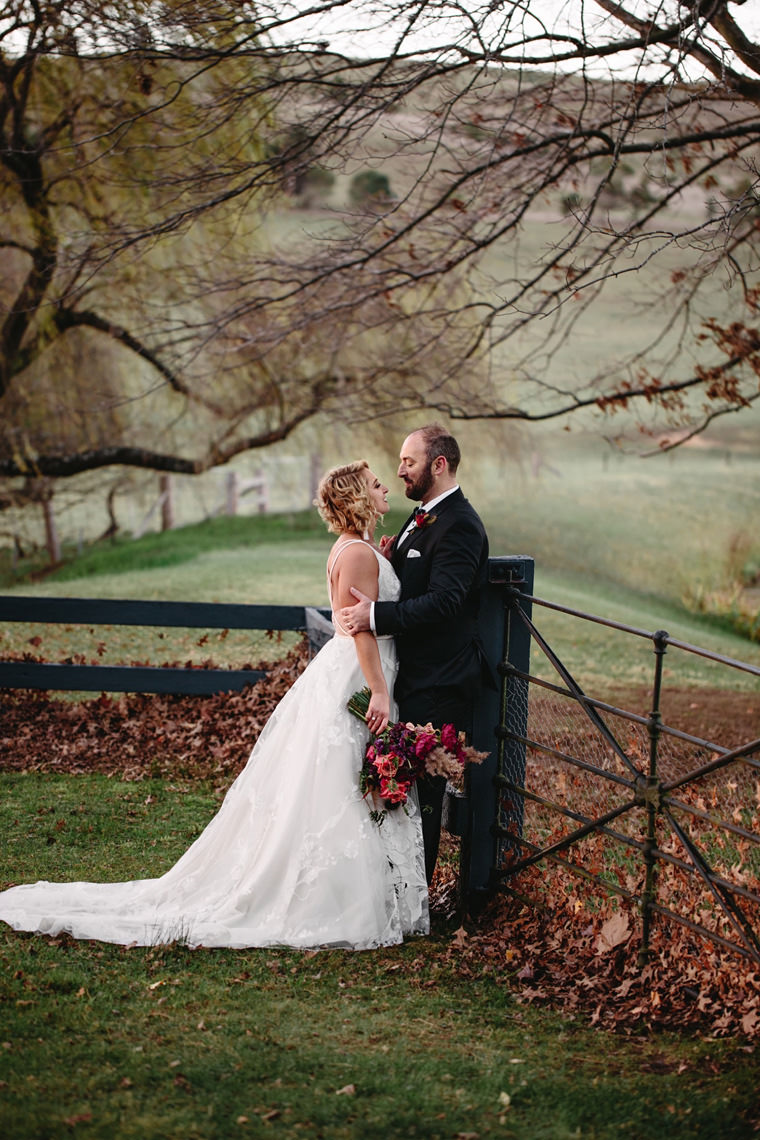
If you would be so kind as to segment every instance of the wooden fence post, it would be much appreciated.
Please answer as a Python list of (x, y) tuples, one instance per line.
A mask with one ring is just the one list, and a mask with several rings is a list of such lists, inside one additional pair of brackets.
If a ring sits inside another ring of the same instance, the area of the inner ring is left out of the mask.
[(52, 564), (57, 564), (61, 559), (61, 548), (53, 508), (53, 491), (45, 492), (42, 499), (42, 507), (45, 525), (46, 547)]
[(257, 475), (256, 480), (258, 487), (258, 514), (266, 514), (268, 510), (268, 484), (263, 469), (260, 468)]
[(236, 470), (231, 470), (227, 472), (226, 485), (226, 492), (225, 513), (230, 516), (235, 516), (237, 512), (239, 500), (238, 477)]
[(161, 531), (173, 530), (174, 522), (173, 484), (170, 474), (162, 474), (159, 479), (159, 485), (161, 508)]
[(309, 492), (309, 505), (311, 505), (316, 497), (320, 480), (323, 473), (321, 456), (316, 453), (312, 453), (310, 457)]

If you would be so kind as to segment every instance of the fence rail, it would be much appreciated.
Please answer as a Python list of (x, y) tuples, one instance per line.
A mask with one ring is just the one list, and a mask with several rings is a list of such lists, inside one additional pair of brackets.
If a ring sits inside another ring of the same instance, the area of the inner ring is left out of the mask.
[[(1, 596), (0, 601), (0, 622), (11, 622), (216, 629), (290, 631), (307, 633), (313, 647), (318, 647), (331, 632), (328, 610), (301, 606), (178, 602), (108, 599), (52, 598), (25, 596)], [(266, 674), (261, 670), (71, 664), (12, 660), (0, 662), (0, 689), (29, 688), (56, 691), (178, 693), (192, 695), (210, 695), (218, 692), (239, 690), (261, 679)]]

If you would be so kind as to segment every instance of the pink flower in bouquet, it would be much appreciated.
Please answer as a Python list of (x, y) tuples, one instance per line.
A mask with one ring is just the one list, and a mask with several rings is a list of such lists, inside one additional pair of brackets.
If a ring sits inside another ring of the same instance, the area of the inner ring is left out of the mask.
[(418, 757), (425, 757), (438, 743), (436, 735), (433, 731), (428, 732), (423, 730), (416, 739), (414, 746), (415, 755)]
[(463, 764), (456, 755), (443, 747), (436, 747), (425, 758), (425, 768), (428, 775), (435, 776), (442, 776), (456, 786), (458, 785), (463, 772)]
[(376, 756), (374, 759), (374, 767), (379, 776), (387, 779), (395, 776), (398, 767), (395, 756)]
[(459, 741), (457, 732), (453, 724), (444, 724), (441, 730), (441, 744), (446, 751), (456, 752)]

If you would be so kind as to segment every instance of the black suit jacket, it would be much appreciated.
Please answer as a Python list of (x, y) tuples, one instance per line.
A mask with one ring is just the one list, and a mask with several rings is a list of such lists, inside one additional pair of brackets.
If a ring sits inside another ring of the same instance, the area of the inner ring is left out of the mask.
[(395, 634), (399, 667), (395, 691), (399, 702), (416, 690), (454, 684), (472, 692), (491, 675), (484, 658), (478, 631), (478, 614), (481, 590), (486, 580), (488, 540), (480, 517), (458, 488), (432, 509), (435, 520), (415, 530), (399, 549), (394, 548), (391, 560), (402, 585), (399, 602), (376, 602), (375, 607), (375, 625), (377, 634)]

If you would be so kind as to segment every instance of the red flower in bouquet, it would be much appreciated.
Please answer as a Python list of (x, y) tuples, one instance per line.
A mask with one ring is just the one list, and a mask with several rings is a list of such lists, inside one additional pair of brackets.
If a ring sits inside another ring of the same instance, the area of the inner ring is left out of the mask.
[(386, 780), (381, 779), (378, 788), (381, 797), (390, 804), (394, 806), (406, 803), (411, 784), (407, 783), (400, 783), (394, 779)]
[[(384, 809), (372, 815), (381, 823), (386, 810), (405, 805), (414, 783), (423, 775), (443, 776), (456, 785), (461, 780), (466, 764), (481, 762), (487, 754), (465, 744), (463, 734), (459, 734), (453, 724), (446, 724), (439, 730), (433, 728), (432, 724), (419, 725), (398, 722), (389, 724), (383, 732), (370, 740), (366, 749), (360, 774), (360, 788), (364, 796), (373, 795), (383, 801)], [(365, 722), (370, 698), (369, 688), (353, 694), (348, 703), (348, 710)]]

